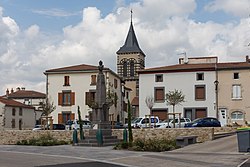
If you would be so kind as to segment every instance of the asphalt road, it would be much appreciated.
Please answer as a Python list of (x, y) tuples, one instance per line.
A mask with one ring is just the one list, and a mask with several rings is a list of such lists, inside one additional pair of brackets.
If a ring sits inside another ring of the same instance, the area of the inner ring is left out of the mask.
[(86, 167), (120, 167), (124, 166), (137, 167), (164, 167), (168, 166), (175, 167), (241, 167), (245, 167), (250, 164), (246, 162), (250, 158), (250, 153), (240, 153), (238, 152), (236, 135), (207, 142), (190, 145), (186, 147), (168, 152), (155, 153), (151, 152), (139, 152), (119, 150), (113, 150), (112, 147), (82, 147), (66, 145), (67, 146), (52, 146), (48, 147), (30, 146), (4, 145), (0, 145), (0, 167)]

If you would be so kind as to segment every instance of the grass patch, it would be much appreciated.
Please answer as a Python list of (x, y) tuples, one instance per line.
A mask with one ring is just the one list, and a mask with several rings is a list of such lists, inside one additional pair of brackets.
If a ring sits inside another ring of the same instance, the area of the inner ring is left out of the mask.
[(22, 140), (17, 142), (16, 144), (19, 145), (25, 145), (42, 146), (48, 146), (61, 145), (65, 145), (70, 144), (70, 142), (62, 140), (58, 140), (54, 138), (49, 134), (44, 134), (46, 135), (43, 135), (38, 138), (33, 138), (29, 140)]
[(173, 150), (179, 148), (176, 144), (175, 140), (159, 139), (150, 139), (146, 140), (138, 139), (131, 144), (133, 145), (129, 145), (129, 143), (125, 142), (120, 143), (115, 146), (114, 149), (118, 150), (121, 149), (126, 149), (136, 151), (146, 151), (157, 152), (168, 151)]

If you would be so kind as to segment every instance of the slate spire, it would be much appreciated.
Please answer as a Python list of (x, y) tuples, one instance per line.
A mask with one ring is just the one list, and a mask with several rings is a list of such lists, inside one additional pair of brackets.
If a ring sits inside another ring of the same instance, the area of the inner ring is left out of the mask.
[(116, 53), (118, 54), (129, 53), (140, 53), (145, 56), (145, 55), (141, 49), (140, 49), (135, 33), (133, 26), (132, 17), (132, 13), (133, 13), (131, 9), (131, 21), (129, 30), (127, 36), (126, 40), (123, 46), (121, 47), (120, 48)]

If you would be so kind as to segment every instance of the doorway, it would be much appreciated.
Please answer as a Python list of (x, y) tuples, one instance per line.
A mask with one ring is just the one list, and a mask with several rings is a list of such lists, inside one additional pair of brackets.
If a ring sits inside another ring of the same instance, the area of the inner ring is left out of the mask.
[(219, 109), (219, 120), (221, 124), (221, 126), (225, 126), (227, 123), (227, 110), (225, 109)]

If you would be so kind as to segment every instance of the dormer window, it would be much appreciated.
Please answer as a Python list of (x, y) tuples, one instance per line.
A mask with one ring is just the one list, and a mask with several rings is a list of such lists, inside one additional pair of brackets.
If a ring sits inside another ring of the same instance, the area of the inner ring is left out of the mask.
[(64, 86), (70, 86), (69, 76), (64, 76)]

